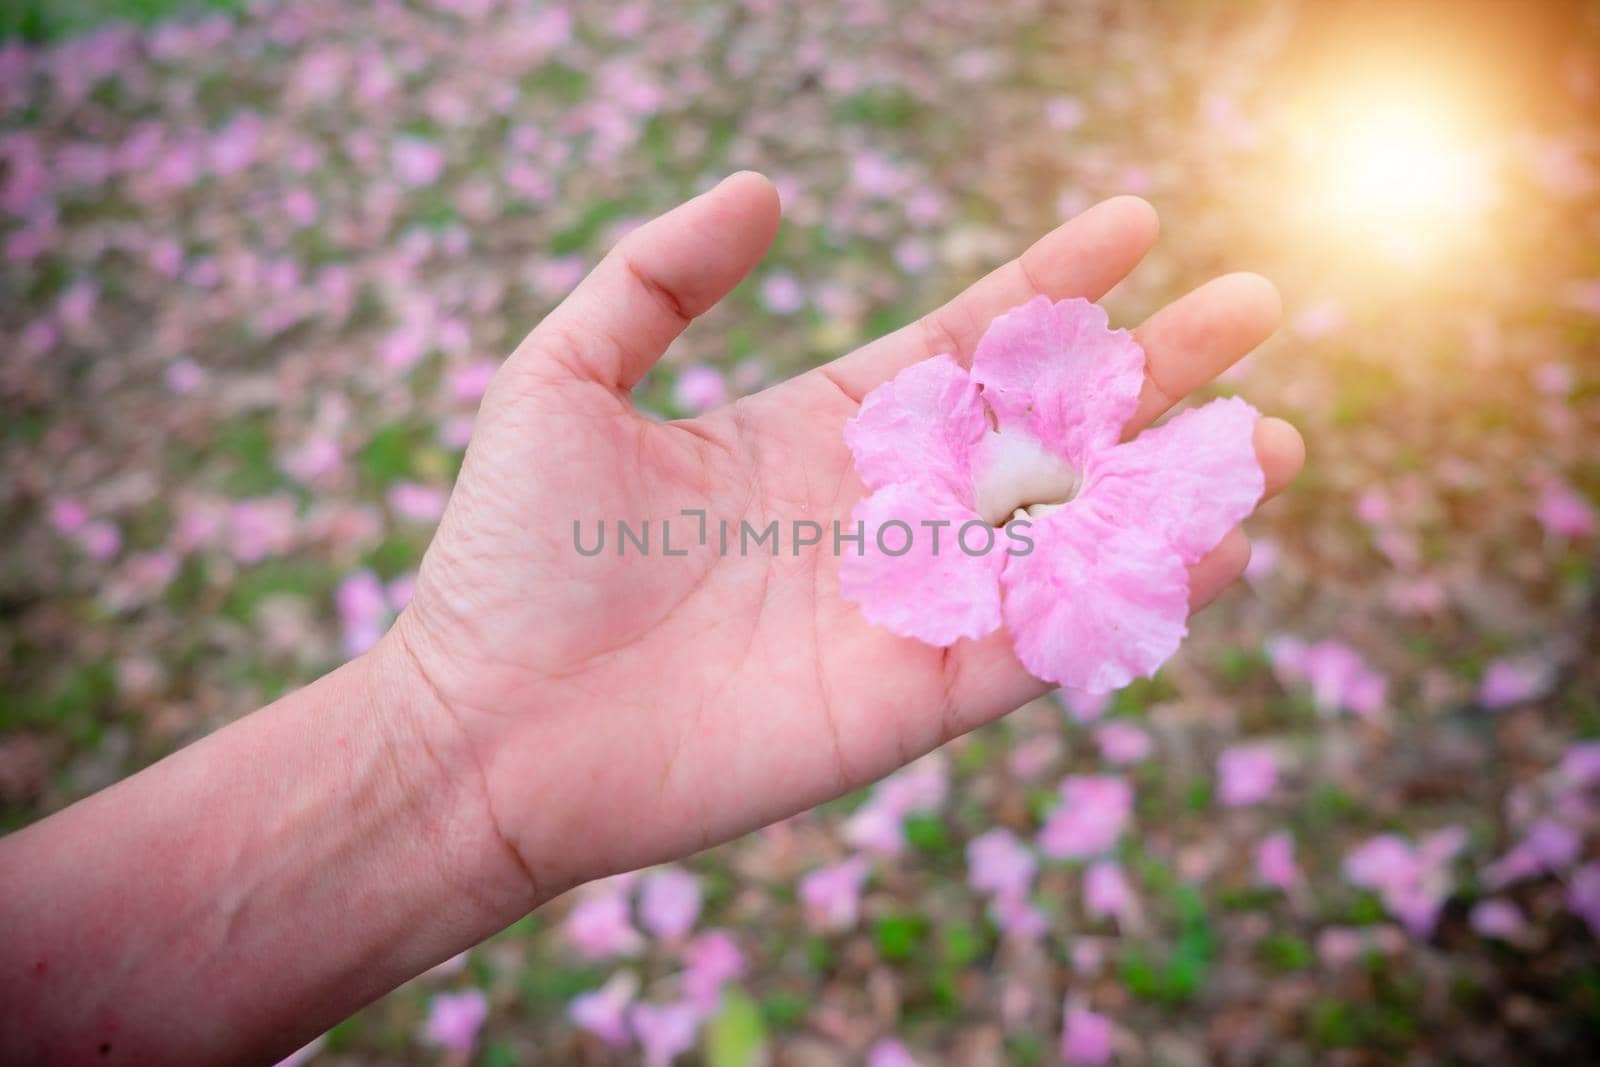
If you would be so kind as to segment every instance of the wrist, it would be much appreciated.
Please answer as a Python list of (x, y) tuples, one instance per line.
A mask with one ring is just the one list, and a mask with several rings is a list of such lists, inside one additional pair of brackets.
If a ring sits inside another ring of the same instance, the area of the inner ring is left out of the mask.
[(419, 844), (426, 849), (434, 864), (453, 879), (460, 894), (483, 905), (485, 935), (511, 923), (544, 902), (539, 883), (504, 834), (490, 804), (482, 752), (430, 676), (414, 643), (416, 639), (404, 613), (382, 640), (355, 662), (372, 714), (379, 725), (379, 743), (397, 771), (395, 778)]

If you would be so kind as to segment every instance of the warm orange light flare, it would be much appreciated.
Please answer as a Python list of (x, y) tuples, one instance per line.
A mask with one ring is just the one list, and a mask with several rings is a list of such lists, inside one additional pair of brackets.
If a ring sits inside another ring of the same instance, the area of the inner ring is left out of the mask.
[(1304, 202), (1316, 225), (1369, 251), (1409, 260), (1449, 246), (1482, 225), (1493, 198), (1490, 161), (1481, 132), (1473, 129), (1468, 115), (1444, 98), (1420, 93), (1413, 87), (1404, 90), (1344, 92), (1305, 115), (1299, 129), (1305, 167)]

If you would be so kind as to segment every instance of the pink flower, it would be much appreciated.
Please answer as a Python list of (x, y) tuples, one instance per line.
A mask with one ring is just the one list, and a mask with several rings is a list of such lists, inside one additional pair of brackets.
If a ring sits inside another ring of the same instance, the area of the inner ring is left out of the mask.
[(1337, 969), (1345, 967), (1367, 954), (1395, 955), (1404, 948), (1405, 942), (1399, 930), (1391, 925), (1362, 928), (1336, 927), (1323, 930), (1317, 940), (1316, 949), (1319, 960), (1328, 968)]
[(800, 882), (799, 893), (807, 925), (818, 932), (841, 931), (854, 927), (859, 919), (860, 895), (869, 872), (866, 859), (858, 856), (838, 864), (817, 869), (806, 875)]
[(1064, 780), (1060, 789), (1061, 800), (1039, 833), (1038, 845), (1045, 854), (1056, 858), (1083, 859), (1100, 855), (1115, 845), (1131, 815), (1133, 799), (1132, 789), (1123, 778), (1115, 776), (1073, 776)]
[(1071, 951), (1070, 962), (1073, 972), (1080, 977), (1091, 977), (1099, 972), (1105, 963), (1107, 955), (1107, 947), (1111, 939), (1098, 937), (1080, 936), (1074, 940)]
[(900, 195), (908, 181), (907, 171), (874, 149), (859, 150), (852, 159), (851, 170), (851, 183), (862, 196), (874, 198), (887, 198)]
[(688, 1051), (694, 1046), (701, 1022), (701, 1014), (691, 1003), (683, 1002), (661, 1005), (643, 1002), (633, 1006), (629, 1014), (632, 1029), (642, 1048), (644, 1061), (647, 1067), (667, 1067), (680, 1055)]
[(1500, 658), (1490, 663), (1480, 684), (1478, 698), (1480, 704), (1489, 709), (1499, 709), (1536, 699), (1544, 693), (1548, 686), (1551, 672), (1546, 666), (1527, 659), (1512, 659)]
[(1112, 702), (1110, 693), (1090, 693), (1068, 688), (1064, 688), (1058, 691), (1058, 697), (1075, 723), (1084, 724), (1096, 721), (1101, 718)]
[(943, 803), (948, 787), (947, 769), (942, 757), (935, 752), (881, 782), (864, 805), (850, 816), (843, 828), (843, 837), (850, 844), (865, 851), (887, 854), (897, 854), (904, 845), (904, 821), (910, 814), (935, 810)]
[(1574, 539), (1588, 538), (1596, 532), (1597, 523), (1594, 507), (1576, 491), (1564, 483), (1550, 478), (1542, 489), (1536, 512), (1537, 519), (1552, 536)]
[(994, 828), (970, 841), (966, 850), (969, 884), (975, 891), (995, 894), (1026, 893), (1032, 885), (1037, 868), (1037, 860), (1033, 853), (1010, 832), (1002, 828)]
[(1045, 114), (1047, 122), (1056, 129), (1065, 130), (1074, 129), (1082, 123), (1086, 115), (1085, 107), (1076, 97), (1062, 95), (1050, 98), (1045, 104)]
[[(1565, 397), (1574, 389), (1574, 378), (1572, 370), (1567, 364), (1557, 360), (1548, 360), (1535, 367), (1532, 374), (1534, 383), (1540, 392), (1553, 397)], [(1596, 307), (1600, 310), (1600, 281), (1592, 283), (1596, 294)]]
[(1484, 870), (1484, 882), (1492, 889), (1499, 889), (1512, 883), (1556, 872), (1570, 865), (1578, 858), (1582, 845), (1581, 837), (1572, 827), (1552, 819), (1541, 819), (1533, 824), (1521, 840), (1507, 853)]
[(82, 503), (73, 498), (59, 498), (51, 502), (48, 511), (49, 520), (56, 532), (69, 536), (78, 533), (89, 522), (89, 513)]
[(1109, 764), (1124, 765), (1139, 763), (1148, 758), (1152, 749), (1152, 743), (1149, 734), (1141, 728), (1125, 722), (1113, 721), (1100, 727), (1097, 736), (1102, 756)]
[(480, 359), (460, 367), (452, 372), (449, 379), (449, 387), (452, 397), (459, 401), (475, 403), (482, 398), (499, 366), (497, 361), (489, 359)]
[(1355, 507), (1356, 514), (1367, 525), (1380, 529), (1389, 525), (1392, 519), (1393, 506), (1387, 494), (1380, 487), (1368, 487), (1358, 496)]
[(424, 1026), (424, 1040), (431, 1045), (453, 1052), (466, 1053), (471, 1051), (479, 1030), (487, 1018), (489, 1001), (481, 990), (472, 989), (458, 993), (442, 993), (432, 998)]
[(1252, 542), (1252, 550), (1244, 572), (1246, 579), (1253, 584), (1261, 584), (1275, 571), (1282, 556), (1282, 550), (1277, 542), (1267, 539), (1257, 539)]
[(1524, 942), (1532, 931), (1520, 909), (1510, 902), (1496, 899), (1485, 899), (1476, 904), (1471, 914), (1470, 921), (1472, 928), (1481, 935), (1515, 944)]
[(186, 396), (196, 391), (205, 382), (205, 372), (198, 364), (186, 358), (182, 358), (173, 362), (167, 369), (164, 376), (165, 385), (170, 392), (178, 396)]
[(589, 960), (636, 955), (643, 947), (645, 941), (631, 923), (626, 885), (603, 885), (598, 891), (577, 903), (568, 915), (563, 926), (564, 937), (579, 955)]
[(1137, 922), (1140, 914), (1138, 900), (1119, 865), (1109, 859), (1093, 863), (1085, 872), (1083, 887), (1085, 912), (1092, 919), (1114, 919), (1120, 924), (1126, 926)]
[(1583, 741), (1572, 744), (1564, 753), (1558, 768), (1558, 774), (1566, 785), (1578, 787), (1586, 787), (1600, 785), (1600, 741)]
[(792, 275), (778, 271), (767, 277), (761, 288), (761, 301), (768, 311), (780, 315), (791, 315), (804, 307), (806, 298), (804, 290), (797, 279)]
[(318, 433), (307, 440), (294, 450), (283, 456), (281, 465), (286, 472), (302, 483), (313, 484), (335, 473), (343, 462), (343, 455), (338, 441), (333, 437)]
[(296, 504), (292, 498), (285, 496), (236, 501), (228, 511), (229, 548), (237, 562), (251, 564), (271, 556), (284, 554), (293, 546), (296, 528)]
[(1464, 832), (1457, 828), (1449, 828), (1431, 835), (1415, 847), (1396, 834), (1383, 834), (1371, 839), (1347, 856), (1344, 865), (1345, 878), (1353, 884), (1376, 892), (1386, 909), (1403, 923), (1414, 937), (1425, 938), (1431, 934), (1440, 911), (1452, 888), (1449, 865), (1466, 841)]
[(705, 1014), (709, 1014), (715, 1010), (719, 1002), (723, 985), (744, 973), (745, 960), (742, 952), (731, 935), (723, 930), (709, 930), (690, 941), (684, 950), (685, 969), (683, 973), (685, 996)]
[(1096, 1067), (1110, 1062), (1113, 1051), (1114, 1027), (1109, 1018), (1085, 1008), (1068, 1004), (1065, 1008), (1065, 1016), (1061, 1042), (1061, 1058), (1074, 1067)]
[(414, 482), (402, 481), (393, 485), (387, 495), (390, 508), (400, 518), (411, 522), (428, 523), (435, 522), (442, 515), (447, 499), (446, 494), (438, 489)]
[(1049, 930), (1049, 918), (1034, 905), (1025, 891), (1005, 891), (997, 894), (993, 897), (989, 911), (998, 929), (1007, 936), (1024, 940), (1038, 938)]
[(79, 534), (79, 541), (86, 553), (93, 559), (100, 561), (106, 561), (116, 556), (122, 546), (122, 536), (118, 526), (106, 520), (95, 520), (84, 526)]
[(894, 248), (894, 257), (897, 264), (905, 273), (915, 275), (924, 273), (933, 264), (934, 256), (925, 241), (913, 238), (901, 242)]
[(443, 151), (431, 142), (413, 137), (401, 137), (393, 145), (392, 158), (395, 175), (402, 184), (414, 188), (429, 186), (435, 183), (443, 172), (446, 160)]
[(567, 1017), (577, 1027), (595, 1035), (612, 1048), (620, 1048), (628, 1045), (630, 1034), (627, 1019), (628, 1010), (638, 990), (639, 980), (632, 971), (618, 971), (599, 989), (577, 996), (568, 1006)]
[(1319, 710), (1330, 713), (1346, 710), (1364, 718), (1371, 718), (1383, 710), (1387, 695), (1387, 680), (1371, 669), (1353, 649), (1336, 641), (1327, 640), (1308, 645), (1294, 637), (1281, 637), (1269, 642), (1267, 650), (1275, 672), (1284, 684), (1300, 682), (1310, 685), (1314, 702)]
[(919, 1067), (918, 1062), (905, 1047), (897, 1040), (886, 1038), (878, 1041), (870, 1048), (867, 1058), (867, 1067)]
[(1573, 309), (1600, 316), (1600, 279), (1572, 281), (1566, 288), (1564, 303)]
[(680, 410), (694, 414), (704, 413), (725, 404), (728, 398), (728, 387), (721, 373), (715, 368), (702, 364), (695, 364), (686, 367), (679, 373), (673, 392), (674, 403)]
[(99, 287), (94, 281), (86, 279), (74, 283), (64, 291), (58, 299), (58, 313), (62, 322), (70, 327), (84, 327), (91, 321), (99, 298)]
[(1277, 761), (1271, 750), (1264, 746), (1236, 746), (1221, 753), (1217, 760), (1218, 798), (1223, 805), (1232, 807), (1247, 806), (1260, 803), (1270, 796), (1276, 786), (1278, 771)]
[(1600, 862), (1586, 864), (1574, 871), (1568, 886), (1567, 907), (1588, 925), (1594, 937), (1600, 940)]
[(686, 935), (693, 927), (701, 909), (701, 894), (698, 882), (693, 875), (677, 867), (663, 867), (648, 874), (643, 879), (640, 892), (640, 916), (642, 924), (655, 937), (665, 940), (676, 940)]
[(870, 622), (936, 646), (984, 636), (1006, 623), (1020, 661), (1037, 678), (1094, 692), (1105, 692), (1154, 671), (1176, 650), (1187, 630), (1187, 565), (1197, 561), (1254, 508), (1264, 485), (1251, 440), (1258, 413), (1241, 399), (1222, 399), (1189, 411), (1125, 444), (1118, 443), (1144, 382), (1145, 355), (1127, 332), (1109, 330), (1105, 311), (1083, 299), (1052, 303), (1042, 296), (994, 320), (979, 343), (970, 373), (946, 355), (915, 364), (869, 394), (844, 431), (859, 475), (872, 492), (851, 513), (865, 531), (861, 552), (844, 554), (840, 588)]
[(1295, 842), (1291, 833), (1283, 831), (1263, 839), (1257, 846), (1254, 857), (1255, 878), (1258, 884), (1287, 893), (1298, 882), (1298, 873), (1295, 862)]
[(1036, 735), (1012, 745), (1006, 756), (1006, 766), (1013, 777), (1022, 782), (1032, 782), (1043, 776), (1060, 753), (1062, 745), (1058, 736), (1049, 733)]
[(352, 574), (341, 582), (335, 593), (335, 601), (343, 631), (343, 648), (348, 657), (358, 656), (377, 644), (387, 628), (390, 618), (389, 604), (382, 584), (374, 573), (364, 570)]

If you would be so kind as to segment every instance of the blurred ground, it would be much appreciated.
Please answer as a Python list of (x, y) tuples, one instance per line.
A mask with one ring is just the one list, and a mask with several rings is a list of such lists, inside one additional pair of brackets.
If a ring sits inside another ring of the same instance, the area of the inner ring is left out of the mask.
[[(495, 364), (624, 229), (743, 166), (763, 169), (781, 186), (787, 222), (762, 271), (685, 336), (640, 392), (665, 417), (778, 380), (908, 321), (1098, 197), (1134, 191), (1162, 211), (1161, 247), (1106, 303), (1125, 325), (1218, 271), (1258, 269), (1285, 290), (1287, 328), (1221, 384), (1300, 424), (1310, 447), (1306, 477), (1254, 522), (1250, 579), (1198, 619), (1188, 646), (1164, 672), (1099, 706), (1040, 702), (873, 790), (696, 858), (692, 881), (601, 886), (525, 922), (335, 1028), (315, 1062), (608, 1062), (605, 1043), (567, 1018), (572, 1000), (622, 972), (639, 977), (638, 1000), (674, 1006), (698, 976), (723, 990), (685, 1063), (854, 1064), (892, 1038), (925, 1064), (1044, 1063), (1107, 1051), (1083, 1015), (1061, 1043), (1064, 1004), (1109, 1024), (1118, 1063), (1587, 1063), (1600, 1045), (1600, 746), (1594, 512), (1600, 493), (1600, 31), (1579, 4), (1517, 46), (1511, 90), (1441, 61), (1439, 82), (1494, 125), (1476, 131), (1491, 189), (1468, 216), (1385, 219), (1382, 235), (1305, 194), (1323, 135), (1307, 100), (1386, 73), (1358, 63), (1362, 33), (1320, 23), (1327, 7), (1271, 3), (573, 4), (440, 0), (434, 3), (293, 3), (0, 48), (0, 671), (0, 809), (7, 829), (43, 816), (329, 668), (371, 641), (400, 606), (469, 434), (474, 404)], [(1114, 775), (1135, 798), (1108, 857), (1059, 857), (1058, 785)], [(647, 1010), (614, 1057), (634, 1062), (633, 1036), (665, 1049)], [(728, 941), (688, 941), (664, 898)], [(630, 927), (594, 926), (596, 907), (625, 900)], [(1496, 55), (1493, 25), (1469, 35), (1479, 58)], [(1410, 57), (1428, 69), (1425, 20)]]

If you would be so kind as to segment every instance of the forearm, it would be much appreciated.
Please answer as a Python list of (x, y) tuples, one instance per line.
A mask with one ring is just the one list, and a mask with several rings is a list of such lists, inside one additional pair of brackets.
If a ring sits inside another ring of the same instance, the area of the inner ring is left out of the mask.
[(76, 806), (0, 841), (0, 1000), (0, 1060), (7, 1062), (206, 1062), (263, 1060), (286, 1053), (376, 996), (496, 930), (532, 906), (525, 879), (486, 816), (476, 770), (402, 670), (390, 669), (399, 649), (385, 646)]

